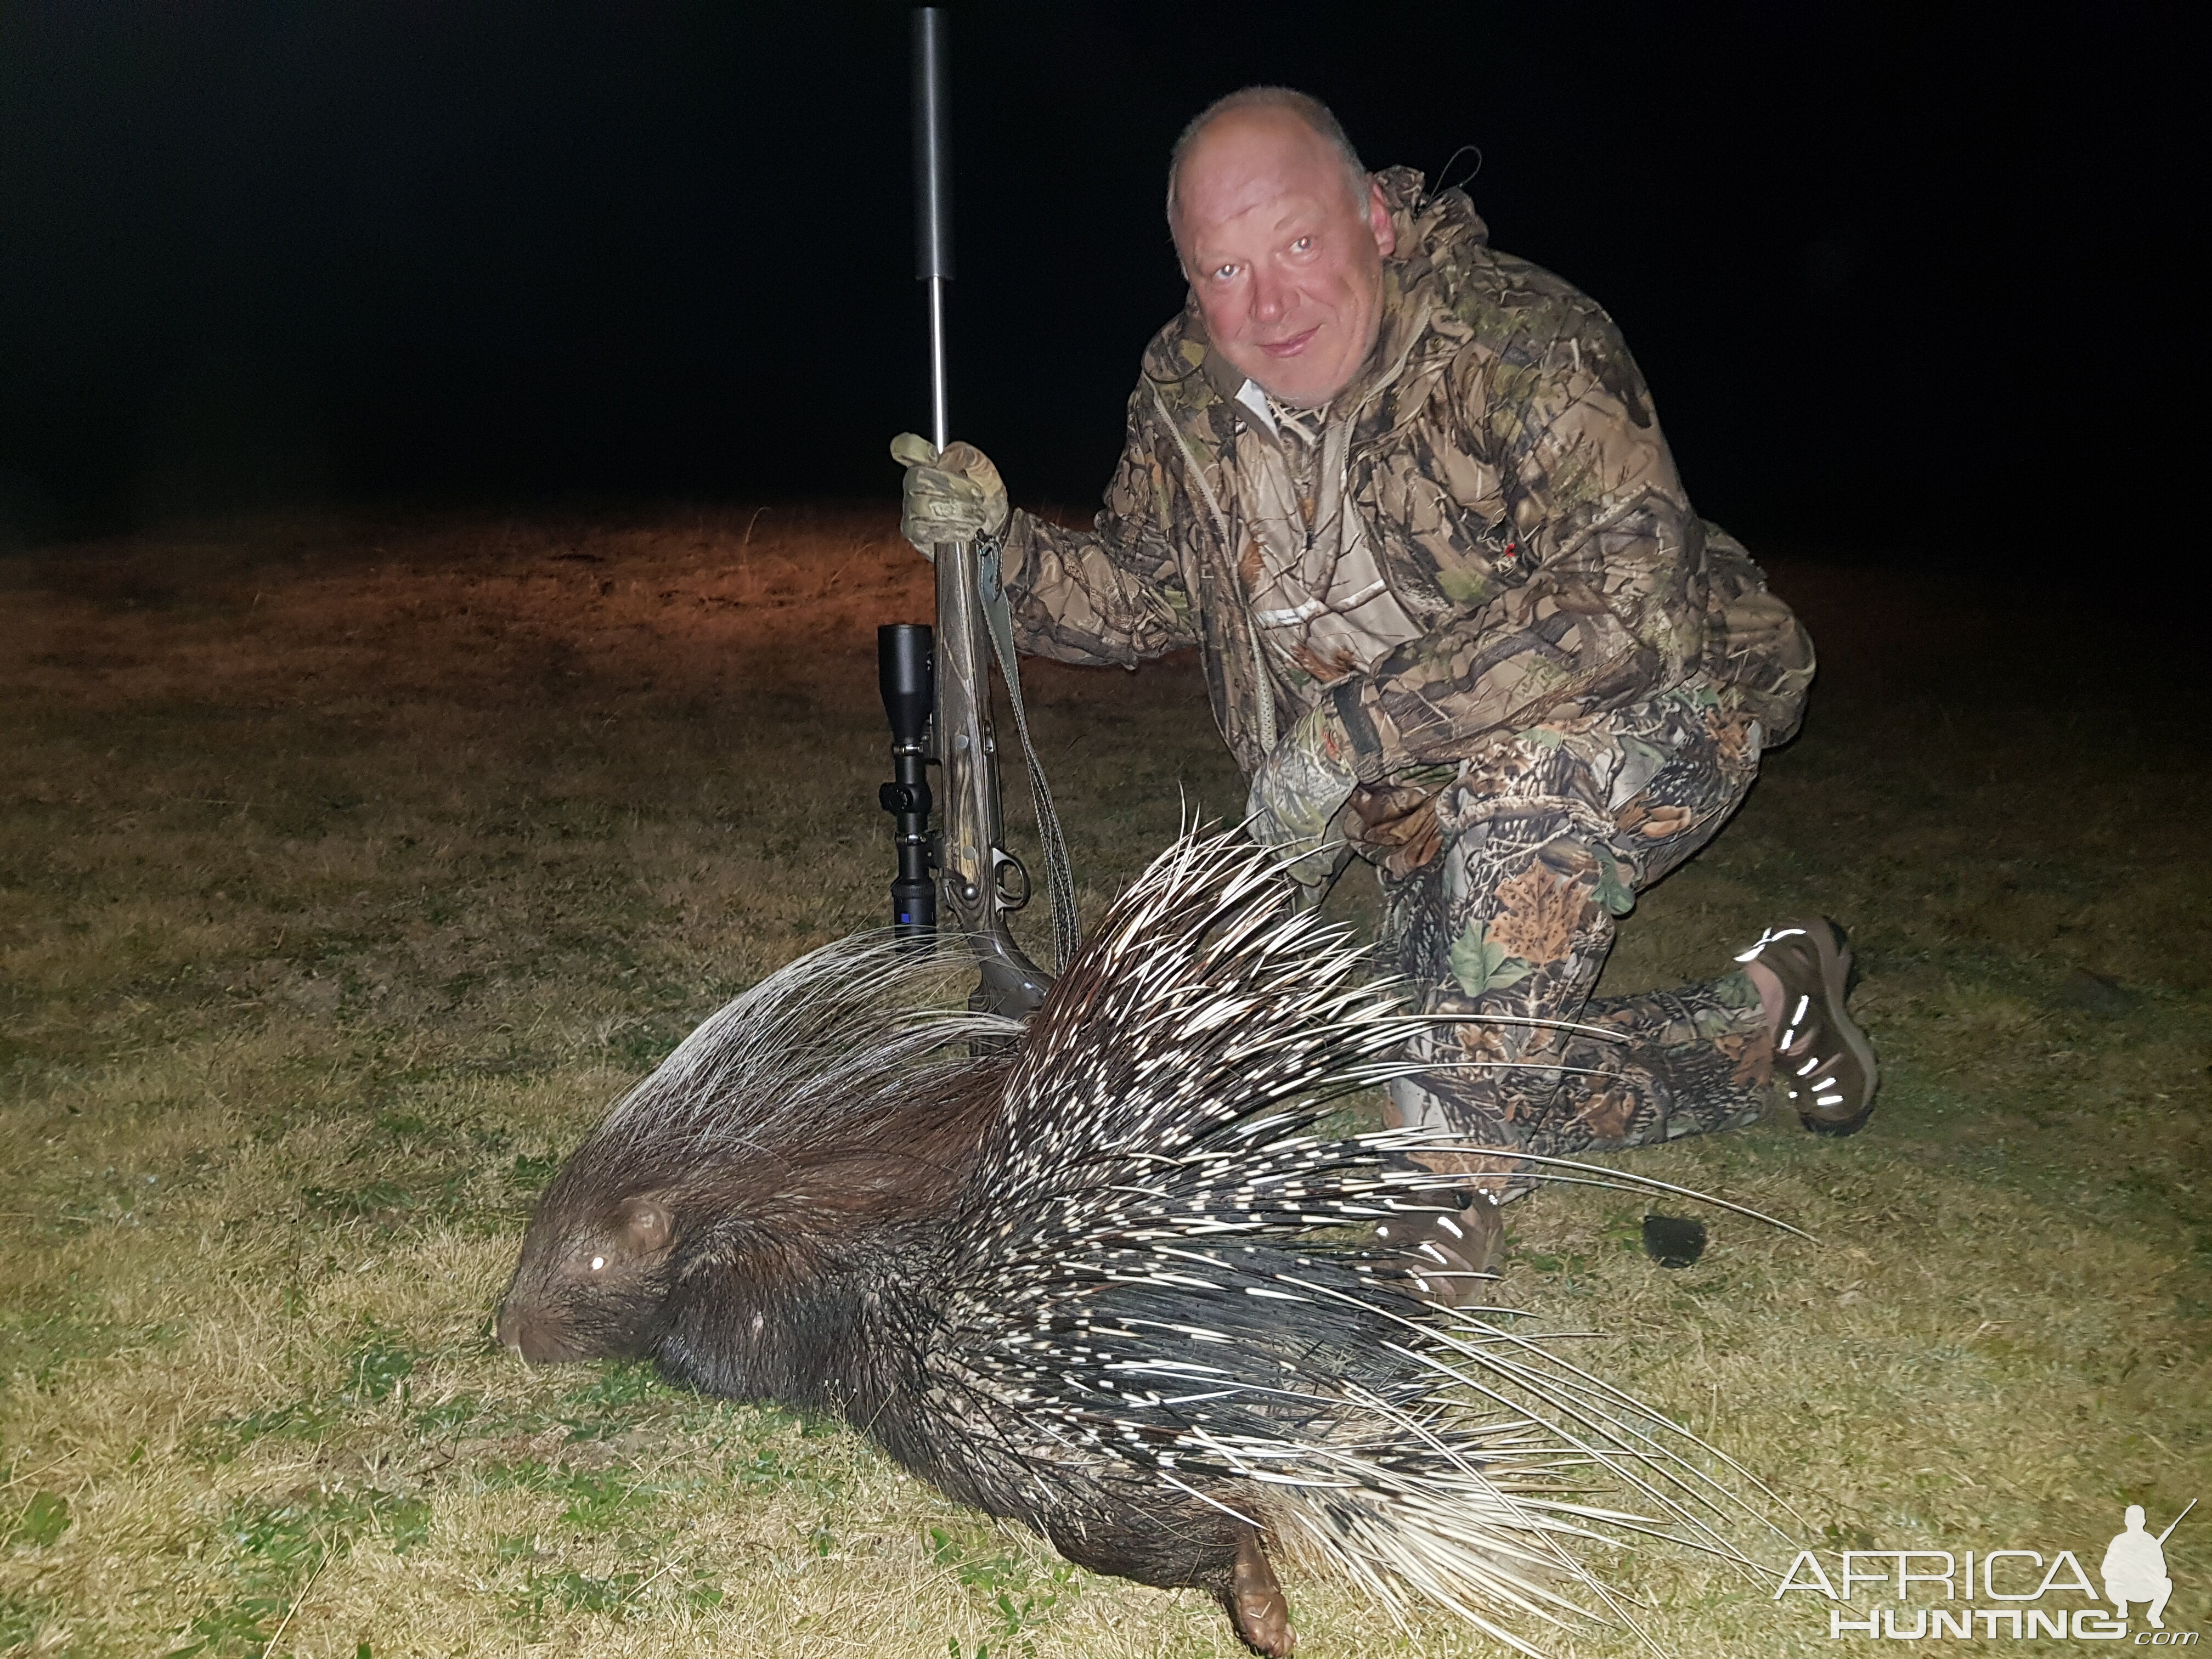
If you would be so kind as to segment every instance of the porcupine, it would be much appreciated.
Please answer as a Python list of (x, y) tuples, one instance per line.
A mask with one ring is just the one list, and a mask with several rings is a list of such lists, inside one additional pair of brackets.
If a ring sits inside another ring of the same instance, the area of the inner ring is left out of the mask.
[[(1681, 1430), (1508, 1325), (1461, 1310), (1449, 1327), (1346, 1230), (1395, 1212), (1444, 1208), (1444, 1181), (1406, 1156), (1437, 1143), (1413, 1130), (1334, 1138), (1318, 1132), (1329, 1100), (1387, 1074), (1412, 1023), (1392, 986), (1370, 981), (1347, 937), (1303, 911), (1270, 859), (1237, 839), (1186, 836), (1118, 899), (1027, 1026), (935, 1005), (945, 968), (878, 933), (802, 956), (715, 1013), (617, 1105), (544, 1194), (497, 1321), (499, 1340), (532, 1362), (643, 1356), (703, 1392), (836, 1413), (956, 1500), (1026, 1523), (1079, 1565), (1153, 1585), (1209, 1590), (1256, 1651), (1289, 1653), (1293, 1640), (1271, 1554), (1352, 1579), (1398, 1614), (1414, 1601), (1435, 1602), (1522, 1652), (1536, 1652), (1507, 1622), (1598, 1617), (1573, 1591), (1621, 1611), (1577, 1548), (1655, 1527), (1747, 1566), (1717, 1524), (1735, 1498)], [(1600, 1506), (1593, 1480), (1628, 1490), (1655, 1517)]]

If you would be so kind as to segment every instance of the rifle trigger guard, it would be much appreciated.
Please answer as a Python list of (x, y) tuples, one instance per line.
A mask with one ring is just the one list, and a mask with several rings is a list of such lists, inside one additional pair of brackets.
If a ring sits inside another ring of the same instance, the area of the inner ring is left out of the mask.
[[(1007, 913), (1018, 912), (1026, 906), (1032, 894), (1031, 879), (1026, 868), (1016, 856), (1000, 848), (994, 848), (994, 879), (1000, 907)], [(1018, 879), (1018, 886), (1010, 884), (1009, 875)]]

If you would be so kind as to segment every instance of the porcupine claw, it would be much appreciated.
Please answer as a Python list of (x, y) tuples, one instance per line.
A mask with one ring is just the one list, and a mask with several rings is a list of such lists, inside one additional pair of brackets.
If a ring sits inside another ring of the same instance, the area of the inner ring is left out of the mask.
[(1285, 1659), (1294, 1651), (1296, 1638), (1289, 1621), (1288, 1604), (1256, 1532), (1247, 1530), (1239, 1541), (1229, 1591), (1224, 1599), (1238, 1637), (1254, 1651), (1279, 1659)]

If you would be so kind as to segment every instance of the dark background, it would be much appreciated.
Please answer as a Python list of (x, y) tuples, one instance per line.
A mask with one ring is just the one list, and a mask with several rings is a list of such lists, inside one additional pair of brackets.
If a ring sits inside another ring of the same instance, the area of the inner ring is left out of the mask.
[[(97, 533), (210, 511), (310, 501), (529, 501), (891, 494), (889, 435), (927, 422), (921, 295), (912, 277), (906, 14), (902, 7), (522, 3), (0, 3), (0, 544)], [(2077, 564), (2186, 477), (2161, 401), (2185, 397), (2194, 319), (2151, 272), (2158, 244), (2197, 194), (2159, 66), (2182, 52), (2124, 11), (1948, 21), (1929, 8), (1276, 4), (954, 7), (958, 227), (954, 425), (999, 459), (1018, 499), (1093, 502), (1111, 465), (1139, 349), (1182, 298), (1159, 209), (1164, 155), (1180, 124), (1214, 94), (1260, 80), (1300, 85), (1334, 104), (1368, 162), (1442, 170), (1458, 149), (1498, 245), (1559, 270), (1611, 307), (1640, 359), (1700, 509), (1770, 546), (2022, 572)]]

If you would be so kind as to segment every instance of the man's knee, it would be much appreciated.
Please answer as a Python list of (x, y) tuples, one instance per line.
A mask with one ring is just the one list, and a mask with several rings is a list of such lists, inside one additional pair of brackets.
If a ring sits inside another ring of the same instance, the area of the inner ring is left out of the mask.
[(1589, 994), (1612, 941), (1613, 917), (1599, 896), (1605, 867), (1588, 843), (1570, 835), (1552, 836), (1507, 862), (1473, 861), (1455, 884), (1447, 926), (1449, 978), (1462, 995), (1509, 1013), (1571, 1012)]

